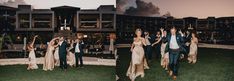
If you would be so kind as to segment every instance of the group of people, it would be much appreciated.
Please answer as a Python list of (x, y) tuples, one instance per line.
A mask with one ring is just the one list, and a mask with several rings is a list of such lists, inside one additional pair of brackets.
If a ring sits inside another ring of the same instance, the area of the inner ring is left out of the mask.
[(154, 53), (156, 57), (161, 57), (160, 62), (161, 60), (160, 65), (168, 72), (169, 76), (171, 76), (173, 80), (177, 80), (176, 79), (178, 75), (179, 64), (179, 60), (184, 58), (186, 56), (189, 64), (190, 63), (195, 64), (197, 60), (198, 38), (195, 31), (190, 32), (186, 32), (178, 31), (175, 27), (171, 27), (169, 31), (171, 32), (167, 33), (167, 31), (162, 28), (157, 32), (155, 36), (150, 36), (149, 32), (144, 32), (144, 37), (142, 34), (143, 31), (140, 29), (136, 29), (135, 33), (136, 37), (135, 36), (131, 47), (132, 56), (131, 57), (131, 61), (128, 69), (126, 74), (132, 81), (136, 80), (134, 79), (139, 76), (144, 77), (144, 69), (149, 69), (148, 63), (152, 61), (153, 51), (154, 48)]
[[(83, 39), (82, 35), (80, 35), (78, 34), (76, 39), (75, 40), (69, 39), (65, 39), (67, 38), (60, 36), (62, 37), (56, 37), (54, 38), (48, 43), (47, 48), (45, 55), (43, 66), (43, 70), (46, 71), (51, 71), (53, 70), (55, 66), (60, 66), (60, 68), (66, 71), (67, 69), (67, 65), (70, 65), (71, 67), (76, 66), (74, 67), (79, 67), (83, 68), (83, 61), (82, 57), (84, 53), (83, 48), (84, 50), (85, 45), (82, 39)], [(27, 70), (38, 69), (38, 67), (36, 61), (35, 50), (34, 43), (38, 35), (36, 35), (32, 38), (34, 39), (28, 43), (26, 47), (29, 52), (29, 57), (28, 55), (29, 61)]]

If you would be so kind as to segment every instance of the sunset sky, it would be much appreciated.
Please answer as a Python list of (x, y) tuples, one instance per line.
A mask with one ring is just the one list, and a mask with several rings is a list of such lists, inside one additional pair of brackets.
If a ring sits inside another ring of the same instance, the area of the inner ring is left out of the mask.
[[(147, 3), (151, 2), (156, 6), (159, 8), (160, 15), (162, 15), (166, 13), (166, 12), (170, 12), (172, 16), (179, 18), (191, 16), (201, 18), (206, 18), (209, 16), (221, 17), (226, 16), (234, 16), (234, 0), (141, 0)], [(115, 5), (116, 7), (116, 0), (11, 0), (14, 1), (24, 1), (25, 3), (33, 5), (34, 8), (41, 9), (50, 9), (48, 8), (59, 6), (66, 5), (79, 7), (83, 9), (95, 9), (101, 5)], [(126, 0), (127, 2), (127, 6), (132, 6), (136, 7), (136, 3), (134, 2), (137, 0)], [(5, 2), (9, 0), (7, 0), (0, 0), (0, 2)]]
[[(116, 0), (11, 0), (17, 3), (18, 2), (26, 2), (24, 3), (33, 5), (34, 8), (41, 9), (48, 9), (52, 7), (60, 6), (64, 5), (73, 6), (79, 7), (83, 9), (95, 9), (101, 5), (116, 5)], [(6, 2), (9, 0), (0, 0), (0, 2)]]
[[(158, 11), (162, 14), (164, 14), (168, 11), (170, 12), (172, 16), (180, 18), (183, 17), (192, 16), (201, 18), (205, 18), (209, 16), (221, 17), (222, 16), (234, 16), (234, 0), (142, 0), (146, 2), (151, 2), (160, 8), (160, 11)], [(131, 5), (135, 6), (135, 3), (134, 5), (135, 0), (129, 0), (129, 5)]]

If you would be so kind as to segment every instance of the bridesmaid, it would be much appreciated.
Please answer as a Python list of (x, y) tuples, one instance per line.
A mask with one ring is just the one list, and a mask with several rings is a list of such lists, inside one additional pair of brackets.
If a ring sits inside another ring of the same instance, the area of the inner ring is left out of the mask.
[[(59, 47), (57, 46), (55, 49), (54, 56), (55, 62), (55, 66), (59, 66), (60, 61), (59, 60), (59, 52), (58, 51)], [(57, 39), (56, 41), (57, 45), (59, 42)]]
[(197, 37), (196, 32), (192, 32), (192, 35), (190, 47), (190, 51), (188, 55), (188, 60), (189, 62), (187, 63), (191, 63), (195, 64), (197, 60), (197, 51), (198, 47), (197, 46), (198, 42), (198, 38)]
[(144, 52), (143, 45), (147, 45), (145, 43), (145, 41), (143, 37), (141, 37), (142, 33), (142, 30), (140, 29), (136, 29), (135, 33), (137, 37), (135, 37), (132, 45), (131, 48), (132, 55), (130, 64), (128, 70), (126, 74), (131, 80), (132, 81), (134, 81), (137, 76), (139, 76), (144, 77), (144, 69), (149, 69), (148, 65), (146, 61)]
[(43, 70), (45, 71), (50, 70), (51, 72), (54, 68), (54, 58), (53, 53), (54, 55), (53, 51), (54, 52), (56, 46), (57, 48), (58, 44), (55, 45), (55, 40), (58, 40), (60, 38), (58, 37), (53, 39), (49, 42), (45, 57), (45, 60), (43, 66)]
[[(166, 47), (167, 43), (168, 42), (162, 42), (161, 47), (161, 56), (162, 56), (161, 60), (161, 64), (164, 69), (165, 67), (165, 70), (168, 70), (169, 56), (168, 52), (165, 52)], [(160, 29), (160, 30), (162, 33), (162, 37), (166, 37), (167, 35), (167, 31), (163, 31), (163, 29)]]
[(38, 36), (39, 35), (35, 35), (31, 43), (30, 41), (28, 45), (27, 44), (27, 48), (29, 51), (29, 55), (28, 59), (29, 57), (29, 62), (27, 70), (38, 69), (37, 63), (36, 62), (36, 58), (34, 48), (34, 44), (35, 40)]
[(68, 45), (69, 45), (67, 52), (68, 53), (67, 56), (67, 63), (72, 67), (76, 66), (75, 65), (75, 54), (71, 52), (72, 47), (73, 49), (74, 40), (70, 39), (66, 40), (68, 41)]

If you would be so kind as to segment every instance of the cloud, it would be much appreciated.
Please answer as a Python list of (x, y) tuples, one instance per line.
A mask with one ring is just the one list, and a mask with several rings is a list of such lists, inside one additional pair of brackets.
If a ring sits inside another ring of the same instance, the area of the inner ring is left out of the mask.
[[(151, 2), (146, 2), (142, 0), (137, 0), (135, 1), (136, 7), (132, 6), (129, 5), (132, 3), (127, 3), (131, 1), (127, 0), (117, 0), (117, 13), (120, 14), (124, 14), (138, 16), (159, 16), (160, 14), (159, 10), (160, 10), (158, 7)], [(128, 9), (125, 9), (126, 8)]]
[(116, 0), (116, 4), (117, 2), (116, 8), (118, 12), (117, 13), (119, 14), (123, 14), (125, 11), (124, 7), (127, 5), (127, 0)]
[(10, 0), (3, 2), (0, 4), (7, 6), (14, 7), (18, 7), (18, 5), (23, 5), (28, 4), (23, 0)]

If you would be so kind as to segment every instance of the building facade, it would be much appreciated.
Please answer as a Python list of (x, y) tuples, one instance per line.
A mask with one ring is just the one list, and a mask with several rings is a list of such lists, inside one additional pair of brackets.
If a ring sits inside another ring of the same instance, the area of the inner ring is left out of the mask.
[[(44, 36), (40, 38), (41, 42), (47, 42), (53, 37), (59, 35), (64, 35), (68, 37), (73, 37), (78, 33), (83, 33), (86, 39), (89, 40), (91, 39), (96, 41), (99, 40), (108, 40), (105, 38), (108, 38), (109, 34), (115, 33), (116, 31), (115, 22), (116, 18), (115, 7), (112, 5), (102, 5), (96, 9), (82, 9), (78, 7), (67, 6), (63, 6), (53, 7), (50, 9), (33, 9), (31, 5), (18, 5), (18, 8), (13, 8), (5, 6), (0, 6), (1, 11), (0, 16), (1, 14), (0, 18), (4, 18), (9, 12), (11, 16), (6, 18), (12, 18), (7, 21), (1, 21), (3, 22), (7, 22), (11, 21), (13, 29), (10, 29), (14, 32), (11, 32), (16, 43), (22, 43), (22, 39), (23, 37), (27, 37), (29, 38), (33, 35), (37, 34), (40, 36)], [(4, 27), (8, 29), (8, 26)], [(2, 31), (6, 32), (6, 29)]]
[(188, 17), (182, 18), (166, 17), (168, 18), (160, 17), (153, 17), (133, 16), (116, 14), (115, 6), (111, 5), (102, 5), (96, 9), (82, 9), (78, 7), (67, 6), (63, 6), (53, 7), (50, 9), (33, 9), (31, 5), (19, 5), (18, 8), (9, 7), (5, 6), (0, 6), (0, 24), (2, 28), (1, 33), (7, 32), (11, 32), (12, 37), (15, 43), (23, 43), (23, 37), (27, 37), (29, 38), (33, 35), (37, 34), (41, 36), (40, 41), (44, 42), (48, 42), (51, 38), (55, 36), (64, 35), (68, 37), (74, 37), (76, 33), (83, 33), (86, 40), (92, 43), (97, 43), (101, 41), (108, 44), (108, 39), (110, 34), (116, 34), (117, 38), (117, 43), (131, 43), (133, 39), (135, 30), (136, 28), (140, 28), (145, 31), (149, 31), (151, 34), (155, 34), (160, 28), (164, 28), (168, 30), (170, 27), (174, 26), (183, 31), (188, 30), (196, 30), (199, 36), (200, 42), (214, 43), (224, 43), (233, 44), (234, 38), (234, 17), (221, 17), (217, 18), (213, 17), (204, 18)]
[(169, 17), (165, 18), (161, 17), (147, 17), (137, 16), (121, 15), (117, 15), (116, 26), (117, 30), (118, 42), (123, 43), (130, 43), (133, 41), (134, 33), (136, 28), (140, 28), (144, 30), (144, 31), (148, 31), (152, 34), (155, 34), (160, 28), (164, 28), (169, 31), (170, 27), (174, 26), (178, 29), (184, 31), (189, 30), (196, 30), (199, 37), (199, 41), (201, 42), (212, 43), (231, 44), (234, 44), (233, 41), (234, 43), (234, 17), (219, 17), (221, 18), (210, 17), (202, 19), (201, 19), (194, 17), (177, 18)]

